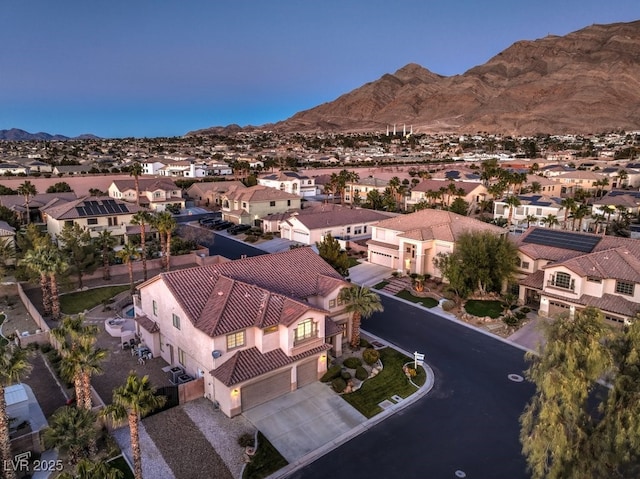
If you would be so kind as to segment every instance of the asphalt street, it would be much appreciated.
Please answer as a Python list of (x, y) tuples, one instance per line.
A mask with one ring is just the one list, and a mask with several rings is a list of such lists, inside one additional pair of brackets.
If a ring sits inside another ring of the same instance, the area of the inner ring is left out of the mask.
[(385, 311), (363, 321), (363, 329), (397, 345), (406, 351), (425, 353), (425, 359), (435, 372), (435, 387), (427, 396), (290, 476), (294, 478), (347, 478), (360, 477), (440, 479), (462, 477), (478, 479), (506, 478), (513, 479), (528, 478), (519, 440), (519, 417), (534, 391), (534, 386), (526, 382), (514, 382), (507, 377), (511, 374), (522, 375), (527, 366), (522, 350), (424, 310), (383, 296)]

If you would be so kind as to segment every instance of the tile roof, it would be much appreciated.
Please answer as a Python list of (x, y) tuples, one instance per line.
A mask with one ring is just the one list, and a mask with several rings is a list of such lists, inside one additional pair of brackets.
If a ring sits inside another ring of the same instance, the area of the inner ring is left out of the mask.
[(293, 194), (282, 191), (276, 188), (273, 188), (262, 185), (257, 185), (247, 188), (230, 190), (226, 196), (231, 200), (251, 202), (262, 201), (267, 201), (293, 199), (301, 199), (298, 195)]
[(622, 315), (629, 317), (633, 317), (636, 313), (640, 312), (640, 306), (638, 303), (634, 303), (620, 296), (606, 293), (600, 298), (588, 295), (583, 295), (576, 299), (570, 299), (560, 295), (551, 294), (547, 292), (542, 293), (547, 297), (560, 300), (569, 303), (577, 304), (585, 306), (591, 306), (599, 309), (604, 312), (609, 312)]
[[(166, 191), (173, 190), (178, 190), (180, 189), (171, 178), (147, 178), (139, 177), (139, 188), (141, 192), (148, 191), (162, 190)], [(116, 186), (119, 191), (131, 190), (135, 190), (135, 178), (123, 179), (115, 180), (111, 183)]]
[(549, 264), (542, 269), (546, 269), (559, 266), (564, 266), (582, 277), (589, 276), (604, 279), (608, 278), (632, 282), (636, 283), (640, 283), (640, 259), (632, 254), (627, 248), (623, 247), (592, 253), (586, 254), (572, 258), (562, 262)]
[(324, 296), (335, 289), (348, 284), (337, 272), (309, 248), (298, 248), (284, 252), (257, 256), (238, 260), (163, 273), (158, 276), (167, 286), (194, 326), (212, 337), (253, 326), (262, 327), (279, 324), (289, 325), (309, 310), (322, 311), (306, 302), (306, 298), (319, 295)]
[[(446, 181), (429, 179), (425, 179), (415, 186), (411, 191), (419, 192), (438, 191), (442, 188), (447, 188), (450, 182)], [(466, 195), (478, 188), (485, 188), (481, 183), (475, 182), (455, 181), (454, 184), (457, 189), (463, 189)]]
[(286, 181), (290, 181), (293, 179), (302, 179), (306, 180), (311, 179), (307, 176), (296, 172), (288, 171), (280, 171), (280, 172), (267, 175), (260, 178), (260, 179), (269, 180)]
[(424, 238), (429, 239), (439, 239), (447, 241), (456, 241), (462, 233), (473, 231), (487, 231), (499, 235), (504, 234), (506, 229), (471, 218), (447, 211), (430, 209), (426, 209), (414, 213), (398, 216), (381, 221), (374, 226), (401, 232), (399, 236), (414, 239)]
[(322, 228), (341, 226), (345, 226), (357, 224), (371, 223), (389, 218), (388, 214), (381, 213), (370, 209), (354, 209), (342, 207), (344, 208), (329, 208), (326, 212), (321, 209), (315, 208), (312, 211), (302, 210), (298, 213), (293, 215), (296, 219), (310, 230)]
[[(67, 220), (86, 217), (115, 216), (133, 214), (146, 209), (133, 204), (106, 196), (100, 197), (87, 196), (73, 201), (59, 201), (43, 209), (43, 212), (57, 220)], [(118, 209), (113, 211), (105, 205), (114, 203)]]
[(143, 316), (138, 316), (133, 319), (143, 328), (150, 333), (155, 333), (161, 331), (157, 323), (149, 318), (145, 315), (141, 315)]
[(287, 356), (280, 348), (266, 353), (262, 353), (255, 347), (250, 348), (238, 351), (222, 365), (211, 372), (214, 377), (219, 380), (228, 387), (241, 383), (278, 369), (292, 364), (299, 360), (319, 354), (331, 348), (331, 345), (325, 343), (317, 347), (304, 352), (295, 356)]
[(0, 236), (11, 236), (15, 235), (15, 228), (14, 228), (4, 221), (0, 221)]

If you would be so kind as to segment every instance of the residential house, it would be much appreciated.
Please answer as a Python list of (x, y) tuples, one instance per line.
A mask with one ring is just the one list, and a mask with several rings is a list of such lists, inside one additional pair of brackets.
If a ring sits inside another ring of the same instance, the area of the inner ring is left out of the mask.
[(2, 162), (0, 165), (0, 175), (4, 176), (21, 175), (28, 175), (30, 170), (28, 166), (13, 162)]
[(434, 277), (441, 277), (441, 272), (433, 265), (433, 259), (440, 253), (446, 254), (453, 252), (457, 240), (462, 233), (487, 231), (496, 235), (507, 235), (506, 229), (444, 210), (425, 209), (410, 214), (393, 217), (372, 225), (372, 239), (367, 242), (368, 248), (368, 259), (371, 263), (389, 267), (406, 274), (429, 274)]
[(517, 240), (519, 260), (519, 272), (525, 277), (519, 281), (519, 297), (522, 302), (536, 309), (541, 316), (555, 316), (565, 314), (571, 317), (575, 312), (588, 306), (596, 307), (602, 311), (606, 320), (616, 324), (625, 324), (640, 311), (640, 240), (542, 228), (531, 228)]
[(41, 209), (47, 228), (48, 233), (54, 238), (60, 233), (66, 224), (72, 225), (75, 223), (89, 230), (92, 237), (97, 237), (101, 231), (108, 230), (115, 237), (121, 237), (121, 242), (127, 233), (127, 227), (130, 223), (133, 215), (138, 212), (147, 209), (131, 203), (105, 196), (101, 197), (86, 196), (82, 198), (69, 201), (58, 199), (52, 200)]
[[(173, 180), (169, 178), (138, 178), (140, 198), (140, 205), (148, 208), (153, 211), (158, 212), (164, 211), (168, 205), (179, 205), (180, 209), (184, 209), (185, 205), (185, 201), (183, 197), (181, 188), (177, 186)], [(137, 203), (137, 195), (135, 181), (134, 177), (125, 179), (114, 180), (109, 187), (108, 193), (110, 197), (133, 203)]]
[(204, 395), (230, 417), (318, 380), (327, 368), (327, 354), (332, 348), (334, 354), (340, 355), (343, 341), (349, 331), (349, 316), (337, 299), (340, 290), (348, 285), (337, 272), (309, 248), (298, 248), (293, 250), (160, 274), (139, 286), (139, 296), (136, 300), (136, 320), (139, 332), (154, 356), (160, 356), (172, 366), (182, 368), (190, 376), (203, 379)]
[(572, 195), (578, 190), (585, 190), (594, 193), (600, 190), (610, 190), (612, 185), (598, 186), (598, 182), (600, 182), (607, 177), (601, 173), (585, 170), (576, 170), (574, 171), (562, 173), (552, 178), (561, 186), (561, 194)]
[(374, 190), (378, 191), (382, 196), (390, 181), (372, 177), (360, 179), (354, 182), (346, 182), (343, 197), (344, 204), (351, 204), (366, 203), (368, 193)]
[(279, 171), (281, 172), (271, 174), (258, 178), (258, 184), (303, 197), (315, 196), (317, 194), (316, 189), (315, 180), (305, 175), (289, 171)]
[[(475, 207), (482, 201), (486, 200), (489, 196), (486, 188), (482, 183), (461, 181), (449, 182), (428, 179), (422, 181), (411, 189), (410, 196), (405, 199), (405, 206), (408, 210), (421, 202), (431, 203), (435, 201), (435, 195), (440, 194), (438, 202), (450, 205), (456, 197), (460, 197), (469, 204), (471, 208)], [(453, 194), (448, 188), (451, 183), (457, 192)]]
[(291, 214), (280, 223), (280, 237), (308, 245), (314, 245), (322, 240), (328, 234), (338, 239), (345, 240), (359, 240), (371, 237), (371, 226), (380, 221), (389, 218), (389, 214), (367, 209), (343, 207), (336, 205), (327, 204), (310, 209), (305, 209)]
[[(41, 216), (41, 209), (51, 201), (57, 199), (65, 201), (71, 201), (77, 199), (75, 192), (63, 192), (59, 193), (38, 193), (29, 199), (29, 213), (31, 221), (40, 221)], [(11, 210), (19, 217), (22, 222), (27, 222), (27, 207), (24, 196), (20, 195), (0, 195), (0, 205), (5, 207)]]
[[(511, 216), (511, 223), (515, 226), (544, 226), (543, 219), (550, 215), (556, 216), (559, 222), (563, 221), (564, 215), (564, 208), (562, 205), (562, 198), (547, 196), (538, 194), (518, 195), (520, 206), (515, 207)], [(501, 218), (508, 220), (511, 208), (504, 198), (500, 200), (494, 200), (494, 219)], [(529, 216), (533, 216), (537, 219), (531, 222)]]
[(71, 176), (77, 176), (90, 173), (93, 167), (85, 164), (86, 165), (58, 165), (53, 168), (53, 174), (55, 175), (62, 176), (66, 175)]
[(602, 214), (608, 219), (612, 218), (616, 219), (623, 213), (630, 215), (640, 215), (640, 191), (626, 190), (612, 190), (601, 198), (594, 200), (592, 210), (593, 214)]
[[(624, 188), (622, 187), (637, 188), (640, 186), (640, 170), (632, 168), (612, 167), (605, 167), (600, 172), (608, 177), (611, 188)], [(620, 178), (621, 171), (624, 171), (627, 175)]]
[(170, 160), (168, 159), (164, 161), (165, 165), (156, 172), (158, 175), (168, 177), (175, 177), (198, 178), (207, 176), (207, 170), (206, 166), (196, 164), (193, 159), (179, 160)]
[(261, 218), (274, 213), (280, 213), (301, 208), (301, 197), (296, 195), (265, 186), (261, 185), (257, 185), (252, 187), (231, 189), (221, 196), (221, 206), (222, 218), (228, 221), (239, 224), (244, 224), (259, 225)]
[(29, 173), (33, 175), (35, 173), (53, 173), (53, 167), (51, 164), (47, 163), (37, 160), (33, 160), (26, 163), (26, 165), (29, 169)]
[(222, 196), (234, 189), (243, 189), (247, 187), (240, 181), (217, 181), (213, 182), (200, 182), (192, 184), (186, 191), (187, 197), (193, 200), (197, 206), (214, 206), (219, 207), (222, 201), (221, 200)]

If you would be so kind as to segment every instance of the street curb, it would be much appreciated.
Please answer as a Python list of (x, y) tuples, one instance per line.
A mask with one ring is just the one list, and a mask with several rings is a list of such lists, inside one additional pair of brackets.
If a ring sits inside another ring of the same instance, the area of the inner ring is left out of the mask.
[[(265, 479), (278, 479), (285, 478), (339, 447), (359, 435), (367, 431), (392, 415), (416, 402), (425, 396), (431, 391), (435, 384), (435, 374), (431, 367), (426, 364), (422, 366), (426, 373), (426, 381), (417, 391), (408, 397), (384, 410), (380, 413), (349, 430), (323, 446), (309, 453), (290, 464), (270, 475)], [(413, 353), (408, 352), (392, 343), (367, 332), (362, 329), (362, 333), (404, 354), (409, 357), (413, 357)]]

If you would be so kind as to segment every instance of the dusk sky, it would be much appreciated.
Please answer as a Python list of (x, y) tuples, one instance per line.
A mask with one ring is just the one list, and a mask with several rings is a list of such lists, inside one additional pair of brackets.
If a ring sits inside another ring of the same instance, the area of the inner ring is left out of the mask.
[(227, 124), (260, 125), (285, 119), (300, 111), (315, 107), (413, 62), (441, 75), (456, 75), (484, 62), (519, 40), (534, 40), (550, 34), (563, 35), (596, 23), (630, 22), (640, 19), (639, 0), (488, 0), (403, 0), (395, 1), (363, 0), (232, 0), (112, 0), (105, 2), (66, 0), (17, 0), (3, 2), (0, 23), (0, 129), (16, 128), (72, 136), (90, 132), (101, 137), (143, 137), (180, 136), (192, 130)]

